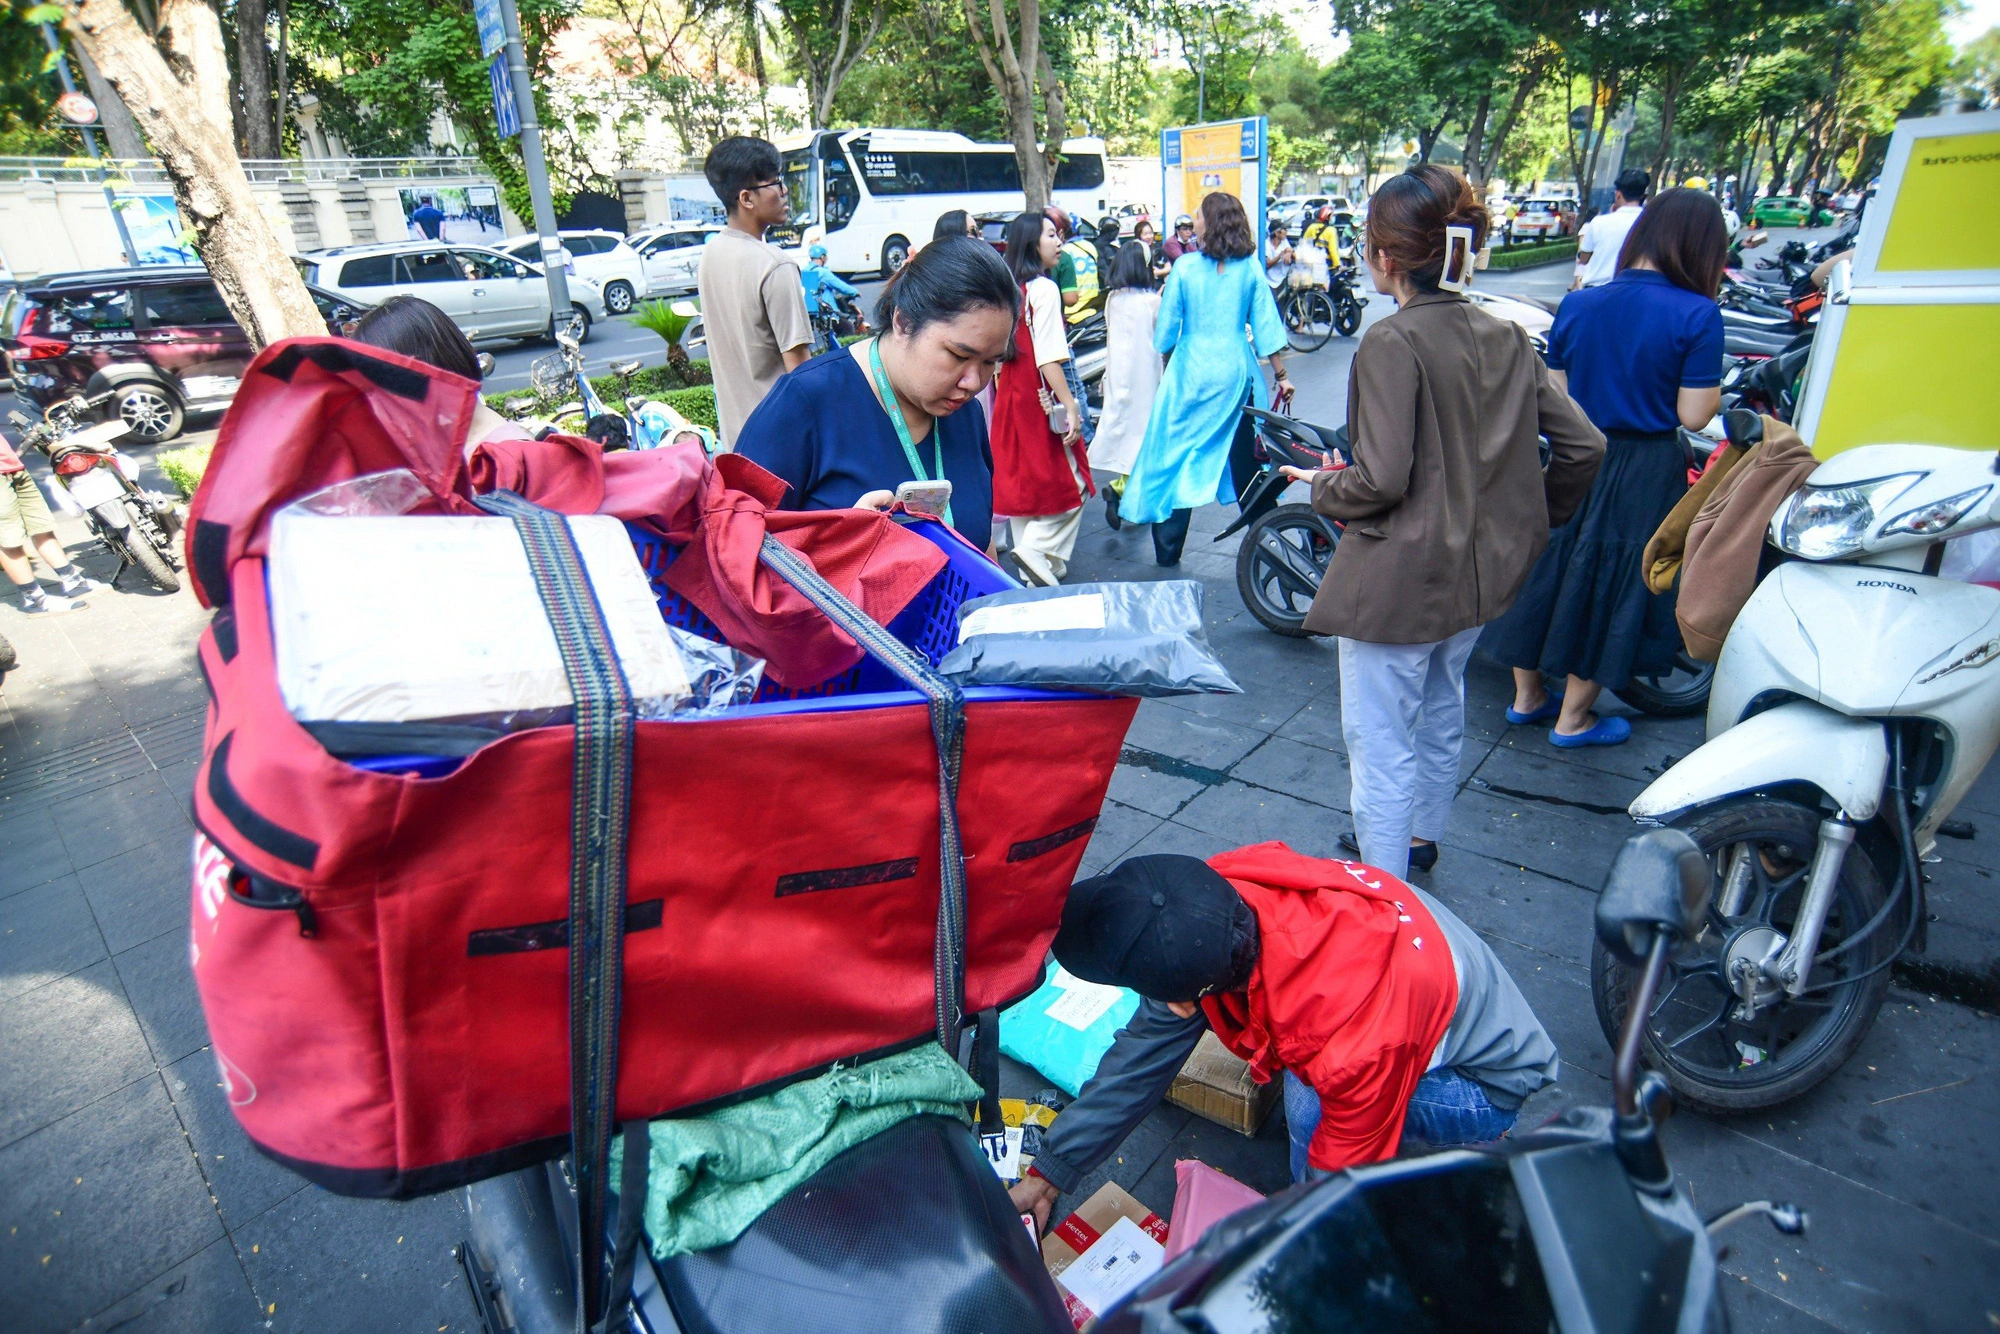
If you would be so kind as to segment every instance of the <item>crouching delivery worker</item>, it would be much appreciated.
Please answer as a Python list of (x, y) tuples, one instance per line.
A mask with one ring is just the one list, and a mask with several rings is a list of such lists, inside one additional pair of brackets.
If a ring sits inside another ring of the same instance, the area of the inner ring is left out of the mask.
[(1556, 1048), (1490, 947), (1435, 899), (1366, 864), (1312, 859), (1270, 841), (1202, 860), (1169, 854), (1133, 858), (1072, 887), (1053, 946), (1058, 963), (1079, 979), (1128, 987), (1144, 999), (1079, 1095), (1057, 1118), (1029, 1172), (1011, 1192), (1016, 1207), (1045, 1227), (1050, 1205), (1108, 1156), (1164, 1096), (1206, 1027), (1249, 1065), (1260, 1083), (1282, 1074), (1294, 1180), (1391, 1158), (1406, 1132), (1433, 1147), (1495, 1140), (1511, 1129), (1523, 1099), (1558, 1077)]

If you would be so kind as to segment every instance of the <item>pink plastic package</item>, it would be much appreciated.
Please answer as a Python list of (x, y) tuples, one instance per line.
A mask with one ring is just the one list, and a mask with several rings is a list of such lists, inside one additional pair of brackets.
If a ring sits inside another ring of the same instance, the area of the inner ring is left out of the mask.
[(1263, 1201), (1264, 1195), (1205, 1164), (1194, 1160), (1178, 1160), (1176, 1164), (1176, 1190), (1164, 1259), (1169, 1262), (1195, 1245), (1210, 1226), (1219, 1220)]

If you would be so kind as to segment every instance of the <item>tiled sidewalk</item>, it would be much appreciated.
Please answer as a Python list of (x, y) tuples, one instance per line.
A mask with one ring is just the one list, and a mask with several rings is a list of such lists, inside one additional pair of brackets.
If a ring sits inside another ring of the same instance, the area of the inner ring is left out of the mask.
[[(191, 598), (102, 592), (87, 611), (33, 625), (0, 603), (0, 631), (14, 640), (25, 666), (0, 691), (0, 1228), (0, 1329), (367, 1330), (396, 1334), (473, 1328), (472, 1308), (449, 1253), (463, 1226), (453, 1195), (403, 1205), (342, 1199), (307, 1186), (248, 1147), (224, 1106), (185, 961), (187, 806), (204, 697), (190, 648), (203, 617)], [(1669, 1148), (1705, 1207), (1765, 1196), (1799, 1201), (1814, 1215), (1814, 1232), (1799, 1244), (1751, 1224), (1729, 1235), (1732, 1302), (1740, 1329), (1987, 1329), (2000, 1307), (2000, 1193), (1996, 1193), (1996, 1025), (1986, 1012), (1898, 987), (1860, 1054), (1828, 1084), (1779, 1115), (1721, 1123), (1684, 1115), (1670, 1125)], [(1698, 723), (1641, 720), (1629, 746), (1557, 754), (1538, 731), (1500, 726), (1504, 674), (1475, 662), (1464, 788), (1431, 888), (1493, 942), (1564, 1051), (1564, 1084), (1535, 1107), (1608, 1100), (1609, 1052), (1590, 1008), (1587, 964), (1593, 891), (1630, 825), (1620, 811), (1654, 772), (1698, 741)], [(1199, 513), (1184, 573), (1207, 584), (1213, 641), (1246, 694), (1143, 705), (1085, 866), (1094, 871), (1133, 851), (1208, 852), (1279, 836), (1310, 853), (1331, 854), (1348, 818), (1332, 645), (1272, 637), (1242, 613), (1233, 588), (1233, 543), (1209, 549), (1221, 515)], [(2000, 860), (2000, 779), (1987, 774), (1965, 812), (1980, 831), (1932, 869), (1937, 983), (1992, 1007)], [(1177, 1158), (1200, 1157), (1265, 1190), (1285, 1182), (1282, 1118), (1251, 1141), (1164, 1106), (1101, 1171), (1165, 1213)], [(1108, 533), (1093, 504), (1075, 578), (1157, 578), (1145, 532)], [(1009, 1083), (1031, 1092), (1041, 1081), (1017, 1067)]]

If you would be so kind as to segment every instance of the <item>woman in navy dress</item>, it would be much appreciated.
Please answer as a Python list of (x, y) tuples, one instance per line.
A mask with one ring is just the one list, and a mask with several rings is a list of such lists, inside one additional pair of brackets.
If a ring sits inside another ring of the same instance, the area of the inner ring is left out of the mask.
[(879, 336), (810, 360), (781, 379), (745, 422), (735, 450), (789, 483), (784, 509), (886, 508), (903, 481), (944, 479), (952, 483), (948, 522), (981, 552), (991, 547), (992, 469), (985, 416), (972, 400), (991, 381), (1009, 346), (1018, 312), (1018, 291), (1005, 265), (985, 243), (956, 236), (934, 241), (916, 253), (883, 289), (873, 314)]
[[(1670, 188), (1650, 201), (1627, 235), (1613, 282), (1567, 295), (1549, 335), (1548, 368), (1608, 439), (1604, 462), (1583, 508), (1554, 535), (1510, 611), (1491, 625), (1481, 641), (1488, 651), (1515, 670), (1515, 702), (1505, 713), (1509, 723), (1555, 722), (1549, 740), (1559, 747), (1618, 744), (1631, 736), (1629, 721), (1592, 712), (1600, 690), (1625, 686), (1632, 676), (1666, 669), (1681, 645), (1672, 596), (1650, 594), (1643, 580), (1643, 547), (1687, 488), (1687, 460), (1675, 428), (1699, 429), (1710, 421), (1719, 403), (1724, 326), (1715, 297), (1726, 260), (1728, 237), (1719, 206), (1707, 192)], [(1568, 677), (1562, 697), (1550, 697), (1542, 673)]]

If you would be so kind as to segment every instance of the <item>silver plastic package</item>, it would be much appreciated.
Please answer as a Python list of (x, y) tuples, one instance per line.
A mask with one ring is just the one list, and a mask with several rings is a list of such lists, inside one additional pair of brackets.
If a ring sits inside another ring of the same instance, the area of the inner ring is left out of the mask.
[(1066, 689), (1116, 695), (1148, 697), (1194, 693), (1242, 693), (1207, 641), (1202, 620), (1203, 588), (1197, 580), (1081, 584), (1054, 588), (1014, 590), (966, 601), (959, 609), (959, 643), (938, 666), (942, 675), (964, 684)]
[(749, 703), (760, 686), (765, 664), (764, 660), (746, 655), (725, 643), (705, 639), (671, 625), (667, 630), (680, 650), (689, 681), (690, 692), (663, 715), (640, 713), (641, 718), (662, 716), (675, 721), (692, 721)]

